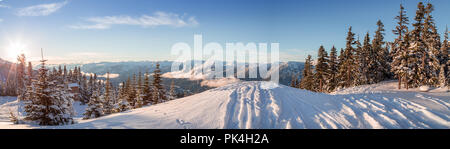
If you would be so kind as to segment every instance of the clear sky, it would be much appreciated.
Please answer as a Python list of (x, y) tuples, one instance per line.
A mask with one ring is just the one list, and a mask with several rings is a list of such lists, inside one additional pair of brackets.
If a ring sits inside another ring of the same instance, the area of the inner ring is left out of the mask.
[[(379, 18), (385, 24), (386, 34), (386, 40), (393, 40), (393, 35), (391, 31), (395, 25), (394, 17), (398, 14), (400, 2), (404, 4), (411, 23), (416, 10), (416, 6), (419, 0), (250, 0), (0, 0), (0, 58), (13, 60), (19, 48), (23, 50), (30, 59), (36, 60), (40, 55), (39, 49), (44, 48), (45, 54), (50, 63), (71, 63), (78, 62), (148, 60), (172, 60), (176, 57), (170, 55), (170, 47), (177, 42), (186, 42), (192, 45), (194, 34), (202, 34), (204, 42), (218, 42), (224, 46), (228, 42), (276, 42), (280, 43), (280, 59), (284, 61), (303, 61), (307, 54), (315, 55), (319, 46), (324, 45), (328, 51), (333, 44), (339, 49), (344, 47), (347, 29), (351, 25), (356, 33), (362, 37), (367, 32), (373, 34), (376, 27), (376, 22)], [(450, 23), (450, 0), (425, 0), (435, 5), (434, 17), (440, 33), (444, 32), (446, 25)]]

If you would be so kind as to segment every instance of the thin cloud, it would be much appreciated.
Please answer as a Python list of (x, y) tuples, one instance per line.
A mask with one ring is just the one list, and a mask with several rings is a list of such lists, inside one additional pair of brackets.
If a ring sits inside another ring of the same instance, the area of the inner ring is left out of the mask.
[(173, 13), (157, 12), (152, 15), (143, 15), (139, 17), (133, 17), (125, 15), (117, 16), (93, 17), (84, 20), (91, 24), (84, 24), (68, 26), (71, 28), (76, 29), (108, 29), (115, 25), (129, 25), (145, 27), (168, 26), (176, 27), (195, 26), (199, 24), (193, 15), (189, 17), (185, 15), (181, 16), (177, 14)]
[(18, 16), (47, 16), (57, 11), (63, 7), (68, 3), (68, 1), (64, 1), (64, 2), (55, 3), (45, 4), (36, 5), (23, 8), (20, 8), (17, 13)]

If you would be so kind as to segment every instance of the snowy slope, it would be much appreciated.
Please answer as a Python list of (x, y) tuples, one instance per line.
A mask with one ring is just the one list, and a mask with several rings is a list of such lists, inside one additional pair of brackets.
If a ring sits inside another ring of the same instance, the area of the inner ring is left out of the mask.
[[(92, 120), (86, 120), (74, 125), (58, 127), (59, 128), (177, 128), (181, 129), (192, 128), (308, 128), (446, 128), (450, 128), (450, 105), (448, 100), (450, 96), (448, 92), (433, 95), (415, 92), (400, 91), (396, 92), (379, 90), (371, 93), (357, 92), (365, 89), (354, 88), (354, 92), (331, 95), (311, 92), (265, 82), (246, 82), (233, 84), (211, 90), (195, 95), (161, 104), (112, 115)], [(391, 86), (392, 83), (388, 83), (380, 86)]]
[[(11, 98), (0, 98), (0, 128), (80, 128), (84, 129), (113, 128), (164, 128), (188, 129), (195, 128), (208, 128), (212, 129), (231, 128), (446, 128), (450, 128), (450, 92), (432, 90), (431, 92), (419, 92), (415, 89), (405, 90), (397, 90), (394, 82), (384, 82), (379, 84), (362, 86), (346, 89), (330, 94), (315, 93), (267, 82), (242, 82), (206, 91), (202, 93), (168, 102), (90, 120), (79, 120), (79, 124), (54, 127), (46, 127), (19, 125), (11, 125), (5, 118), (5, 110), (9, 108), (16, 108), (17, 103)], [(77, 103), (76, 111), (81, 114), (84, 108)]]

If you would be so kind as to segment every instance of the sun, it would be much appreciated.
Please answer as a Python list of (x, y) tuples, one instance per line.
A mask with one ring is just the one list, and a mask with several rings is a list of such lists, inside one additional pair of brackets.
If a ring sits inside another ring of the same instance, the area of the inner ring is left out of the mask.
[(6, 47), (6, 51), (7, 59), (11, 60), (12, 61), (17, 62), (17, 56), (21, 54), (26, 54), (26, 52), (27, 44), (19, 40), (15, 41), (10, 41), (8, 46)]

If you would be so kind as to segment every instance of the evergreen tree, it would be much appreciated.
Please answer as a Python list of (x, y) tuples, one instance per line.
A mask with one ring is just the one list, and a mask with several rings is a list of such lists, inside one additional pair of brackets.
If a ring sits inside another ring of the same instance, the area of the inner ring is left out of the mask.
[(373, 74), (374, 72), (372, 71), (373, 67), (375, 67), (374, 63), (376, 58), (376, 53), (374, 52), (370, 42), (370, 36), (368, 32), (367, 32), (364, 38), (363, 45), (358, 55), (359, 66), (361, 75), (360, 83), (363, 84), (369, 84), (373, 83), (374, 76)]
[[(26, 103), (25, 109), (26, 115), (26, 120), (36, 121), (41, 125), (55, 125), (68, 124), (73, 123), (73, 109), (72, 105), (73, 99), (65, 88), (63, 84), (57, 84), (57, 81), (48, 80), (47, 76), (49, 71), (45, 67), (45, 60), (41, 60), (41, 67), (39, 70), (39, 76), (37, 81), (34, 87), (29, 87), (27, 95), (29, 98)], [(36, 88), (34, 90), (29, 88)]]
[(330, 53), (329, 68), (329, 77), (327, 83), (329, 88), (328, 89), (329, 92), (334, 91), (337, 85), (337, 78), (338, 65), (337, 52), (335, 47), (334, 45), (331, 49)]
[(153, 89), (153, 94), (152, 92), (153, 98), (152, 97), (153, 104), (155, 104), (160, 103), (166, 101), (166, 95), (164, 87), (160, 84), (162, 84), (161, 75), (160, 64), (158, 63), (156, 63), (156, 67), (153, 73), (153, 84), (152, 82)]
[(172, 100), (176, 99), (175, 88), (173, 79), (170, 86), (170, 88), (168, 98), (168, 100)]
[(314, 77), (315, 85), (313, 86), (316, 86), (318, 92), (324, 92), (326, 91), (328, 87), (327, 83), (327, 79), (329, 76), (329, 72), (328, 55), (323, 46), (320, 46), (319, 50), (318, 51), (318, 60), (315, 68), (315, 72)]
[[(403, 80), (406, 81), (406, 74), (410, 73), (410, 70), (407, 63), (408, 61), (407, 57), (408, 57), (409, 36), (408, 31), (408, 27), (409, 21), (403, 6), (401, 4), (400, 7), (399, 15), (394, 18), (397, 20), (397, 25), (395, 29), (396, 30), (393, 30), (394, 35), (397, 35), (397, 37), (394, 41), (392, 48), (391, 54), (392, 60), (391, 66), (391, 70), (395, 75), (398, 80), (398, 89), (401, 89), (401, 85)], [(405, 83), (407, 87), (407, 83), (405, 82)], [(405, 39), (407, 38), (408, 40)]]
[(119, 112), (127, 111), (127, 110), (131, 109), (130, 106), (130, 105), (127, 99), (128, 99), (128, 93), (127, 95), (126, 85), (124, 81), (120, 86), (119, 90), (118, 101), (116, 104), (116, 111)]
[(442, 58), (440, 49), (441, 45), (440, 41), (440, 37), (435, 26), (434, 20), (431, 14), (434, 9), (433, 5), (430, 3), (428, 3), (425, 9), (425, 12), (424, 29), (422, 37), (426, 47), (424, 55), (425, 55), (425, 70), (427, 75), (426, 77), (427, 85), (429, 85), (433, 86), (438, 85), (439, 72), (441, 67), (440, 65), (441, 61), (440, 61)]
[(129, 97), (128, 102), (129, 102), (131, 107), (135, 107), (136, 100), (137, 96), (137, 90), (136, 86), (137, 88), (136, 81), (136, 76), (137, 75), (133, 74), (133, 78), (130, 83), (127, 80), (128, 90), (128, 99)]
[(339, 80), (338, 87), (342, 88), (354, 86), (356, 83), (355, 79), (359, 77), (358, 75), (357, 77), (358, 67), (356, 63), (355, 50), (353, 46), (355, 44), (354, 33), (351, 31), (353, 27), (349, 27), (349, 30), (347, 36), (346, 48), (340, 57), (340, 63), (337, 77)]
[(375, 33), (374, 38), (372, 42), (372, 50), (376, 52), (376, 60), (375, 64), (377, 65), (375, 71), (374, 70), (375, 76), (374, 80), (373, 78), (373, 83), (377, 83), (386, 79), (389, 77), (389, 51), (386, 50), (388, 49), (382, 46), (385, 45), (384, 38), (384, 27), (383, 23), (379, 20), (377, 23), (377, 29)]
[(409, 57), (408, 60), (408, 65), (412, 72), (409, 77), (411, 80), (410, 86), (415, 87), (422, 85), (437, 85), (437, 69), (435, 68), (439, 66), (436, 62), (436, 59), (432, 53), (427, 47), (426, 41), (423, 40), (429, 35), (428, 31), (425, 32), (425, 29), (429, 28), (429, 25), (425, 26), (424, 20), (426, 15), (431, 11), (426, 9), (422, 2), (419, 2), (417, 12), (416, 10), (416, 15), (415, 19), (416, 23), (413, 23), (414, 29), (411, 33), (411, 44), (408, 50)]
[(362, 66), (365, 65), (363, 59), (363, 48), (360, 41), (359, 37), (358, 35), (358, 39), (355, 42), (356, 47), (354, 55), (355, 59), (356, 71), (358, 77), (354, 79), (355, 85), (359, 85), (366, 84), (367, 82), (366, 76), (362, 74)]
[(18, 98), (19, 100), (23, 100), (22, 98), (25, 93), (25, 89), (26, 84), (25, 75), (26, 59), (24, 54), (22, 54), (18, 56), (17, 60), (19, 64), (16, 65), (16, 75), (17, 87), (16, 85)]
[(27, 81), (27, 86), (31, 85), (31, 84), (33, 80), (33, 76), (34, 78), (33, 73), (33, 68), (31, 67), (33, 67), (31, 62), (28, 62), (28, 66)]
[(308, 55), (305, 61), (304, 69), (302, 73), (302, 77), (300, 82), (300, 86), (299, 88), (308, 90), (313, 91), (315, 91), (314, 84), (314, 75), (312, 67), (312, 62), (311, 55)]
[(113, 94), (113, 90), (110, 82), (109, 72), (108, 71), (107, 76), (105, 83), (105, 91), (103, 95), (102, 95), (104, 100), (103, 107), (104, 114), (106, 115), (114, 113), (114, 109), (115, 101)]
[(100, 117), (104, 115), (103, 102), (102, 97), (100, 94), (100, 90), (98, 87), (93, 93), (88, 103), (88, 107), (87, 107), (85, 112), (84, 115), (84, 119), (96, 118)]
[(143, 104), (145, 105), (149, 105), (147, 104), (152, 103), (153, 96), (152, 95), (152, 91), (150, 79), (150, 74), (147, 72), (145, 75), (144, 79), (143, 94), (144, 94), (143, 99)]

